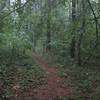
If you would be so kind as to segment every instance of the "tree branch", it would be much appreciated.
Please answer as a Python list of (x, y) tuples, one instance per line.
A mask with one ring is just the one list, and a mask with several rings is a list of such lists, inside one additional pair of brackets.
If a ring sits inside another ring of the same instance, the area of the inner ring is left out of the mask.
[(26, 6), (26, 4), (31, 0), (27, 0), (22, 6), (17, 8), (13, 10), (7, 14), (2, 18), (1, 19), (0, 23), (2, 21), (11, 14), (17, 10), (18, 10)]
[[(89, 4), (90, 8), (92, 11), (94, 17), (93, 20), (95, 21), (96, 33), (96, 42), (92, 51), (96, 49), (96, 48), (99, 44), (98, 37), (99, 39), (99, 33), (98, 28), (99, 22), (98, 24), (98, 19), (92, 6), (90, 0), (87, 0), (88, 4)], [(92, 52), (90, 50), (91, 54), (85, 59), (84, 63), (86, 63), (86, 61), (88, 61), (92, 55)]]
[(92, 11), (94, 18), (96, 30), (96, 41), (95, 48), (98, 44), (98, 39), (99, 35), (98, 28), (98, 20), (96, 16), (95, 12), (91, 4), (90, 0), (87, 0), (88, 4), (89, 4), (90, 8)]

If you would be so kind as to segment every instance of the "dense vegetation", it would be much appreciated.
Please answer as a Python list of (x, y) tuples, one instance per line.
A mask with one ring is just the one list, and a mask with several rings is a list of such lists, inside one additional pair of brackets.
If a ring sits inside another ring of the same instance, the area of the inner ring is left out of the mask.
[[(66, 86), (71, 86), (75, 89), (73, 99), (78, 100), (100, 100), (100, 71), (99, 73), (100, 67), (100, 27), (100, 0), (0, 0), (0, 100), (12, 100), (8, 98), (14, 97), (15, 93), (13, 89), (14, 86), (18, 85), (22, 91), (26, 90), (31, 86), (33, 89), (44, 83), (43, 81), (44, 75), (44, 71), (33, 59), (32, 53), (35, 52), (45, 59), (48, 64), (53, 65), (59, 66), (59, 71), (57, 75), (65, 79)], [(67, 98), (63, 98), (60, 100), (67, 100)], [(69, 78), (66, 76), (70, 76)]]

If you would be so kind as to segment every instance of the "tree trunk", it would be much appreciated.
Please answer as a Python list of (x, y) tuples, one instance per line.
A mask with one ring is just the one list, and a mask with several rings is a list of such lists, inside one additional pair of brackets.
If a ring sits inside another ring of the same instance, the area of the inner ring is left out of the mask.
[[(75, 36), (74, 32), (75, 34), (75, 29), (71, 29), (73, 30), (72, 35), (71, 45), (70, 52), (71, 57), (74, 58), (75, 56)], [(76, 14), (76, 0), (72, 0), (72, 24), (74, 25), (75, 24)]]
[(81, 55), (81, 47), (83, 35), (85, 32), (85, 18), (86, 8), (85, 10), (86, 6), (86, 1), (84, 0), (82, 0), (81, 4), (82, 2), (82, 17), (81, 21), (82, 19), (81, 25), (79, 37), (77, 47), (77, 64), (80, 66), (82, 64)]
[(50, 46), (51, 40), (51, 21), (50, 23), (51, 19), (51, 1), (49, 0), (47, 0), (47, 40), (46, 47), (46, 51), (50, 51), (51, 49), (51, 44)]

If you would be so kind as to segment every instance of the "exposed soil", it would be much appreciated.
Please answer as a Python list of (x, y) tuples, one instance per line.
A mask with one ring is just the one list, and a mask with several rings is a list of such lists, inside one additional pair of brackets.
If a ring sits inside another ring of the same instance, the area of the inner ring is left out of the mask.
[(44, 60), (39, 56), (37, 55), (39, 54), (33, 53), (33, 60), (39, 65), (40, 65), (43, 70), (44, 70), (45, 74), (45, 78), (42, 80), (44, 80), (44, 84), (39, 87), (36, 89), (35, 90), (29, 89), (30, 90), (25, 93), (17, 93), (21, 95), (16, 95), (17, 99), (15, 100), (62, 100), (57, 98), (61, 97), (71, 97), (73, 95), (72, 92), (72, 88), (70, 87), (66, 87), (64, 84), (64, 80), (57, 75), (58, 71), (59, 71), (57, 67), (53, 66), (49, 66), (45, 61), (46, 60)]
[(36, 90), (36, 99), (39, 100), (59, 100), (57, 98), (64, 96), (66, 97), (67, 95), (67, 97), (72, 96), (72, 91), (71, 87), (65, 87), (63, 83), (63, 79), (62, 79), (57, 75), (58, 69), (57, 68), (53, 66), (49, 66), (45, 61), (40, 58), (42, 57), (40, 57), (35, 53), (33, 53), (33, 58), (42, 68), (45, 72), (46, 74), (45, 73), (45, 78), (46, 84), (43, 85)]

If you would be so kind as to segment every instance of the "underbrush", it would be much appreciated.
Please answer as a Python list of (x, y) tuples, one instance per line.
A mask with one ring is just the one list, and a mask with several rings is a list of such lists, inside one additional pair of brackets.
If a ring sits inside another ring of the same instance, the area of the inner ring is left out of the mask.
[[(72, 100), (99, 100), (100, 98), (100, 73), (98, 69), (91, 69), (91, 66), (87, 67), (82, 67), (84, 66), (79, 67), (75, 66), (66, 66), (61, 68), (60, 69), (60, 70), (58, 74), (60, 77), (64, 78), (65, 82), (64, 80), (64, 85), (65, 83), (66, 87), (72, 87), (74, 95), (73, 93), (73, 95)], [(68, 99), (63, 99), (66, 100)], [(63, 100), (62, 98), (61, 100)]]
[(31, 57), (27, 55), (13, 56), (12, 60), (10, 55), (7, 57), (3, 55), (4, 60), (2, 59), (0, 59), (0, 86), (0, 100), (13, 100), (10, 98), (12, 98), (17, 95), (16, 94), (15, 91), (20, 91), (24, 92), (28, 90), (30, 88), (34, 90), (36, 88), (43, 83), (44, 72), (43, 71), (40, 67), (36, 65)]
[(58, 97), (57, 100), (99, 100), (100, 98), (100, 70), (99, 72), (100, 68), (99, 67), (100, 65), (96, 64), (91, 64), (93, 63), (86, 64), (82, 66), (77, 66), (72, 62), (74, 62), (73, 59), (66, 57), (65, 59), (65, 56), (57, 55), (52, 54), (54, 53), (48, 53), (44, 55), (44, 57), (49, 64), (54, 65), (59, 68), (58, 76), (59, 76), (64, 79), (64, 83), (66, 87), (71, 87), (71, 89), (72, 87), (73, 97)]

